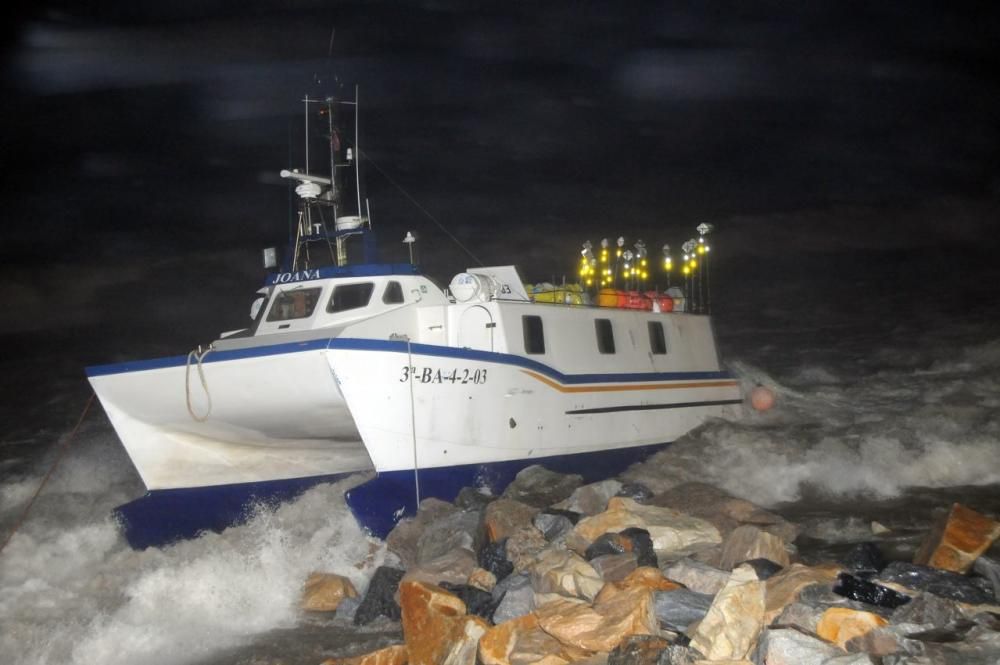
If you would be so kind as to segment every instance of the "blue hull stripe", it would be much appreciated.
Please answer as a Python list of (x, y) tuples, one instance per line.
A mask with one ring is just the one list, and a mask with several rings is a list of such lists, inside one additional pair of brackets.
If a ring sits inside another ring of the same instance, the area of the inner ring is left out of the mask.
[[(517, 355), (435, 345), (418, 344), (414, 343), (411, 348), (413, 354), (428, 356), (498, 363), (532, 370), (563, 384), (619, 383), (659, 381), (732, 379), (732, 375), (725, 371), (701, 371), (590, 374), (565, 374), (543, 363)], [(250, 348), (214, 351), (205, 356), (203, 362), (207, 364), (232, 360), (301, 352), (320, 349), (338, 349), (404, 353), (408, 351), (406, 342), (355, 338), (333, 338), (271, 345)], [(87, 367), (87, 376), (92, 377), (173, 367), (186, 365), (187, 356), (174, 356), (163, 358)]]
[[(300, 479), (183, 489), (153, 491), (116, 509), (116, 514), (129, 544), (136, 549), (162, 546), (209, 531), (221, 532), (225, 528), (245, 522), (252, 515), (255, 505), (273, 506), (296, 497), (317, 484), (339, 480), (348, 473)], [(486, 487), (498, 495), (523, 468), (537, 463), (552, 471), (580, 474), (587, 483), (616, 475), (662, 448), (663, 444), (644, 446), (570, 455), (419, 470), (421, 498), (435, 497), (451, 502), (463, 487)], [(379, 538), (385, 538), (401, 517), (414, 514), (416, 509), (414, 471), (409, 470), (383, 473), (346, 493), (347, 503), (360, 525)]]

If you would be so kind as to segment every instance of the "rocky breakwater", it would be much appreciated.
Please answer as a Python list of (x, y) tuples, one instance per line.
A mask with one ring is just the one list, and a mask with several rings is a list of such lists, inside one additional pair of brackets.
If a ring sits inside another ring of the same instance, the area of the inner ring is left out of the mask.
[[(427, 498), (415, 517), (402, 521), (385, 541), (398, 565), (379, 568), (361, 600), (334, 575), (310, 578), (308, 598), (334, 598), (312, 601), (361, 627), (377, 618), (401, 624), (401, 642), (372, 652), (324, 661), (324, 665), (560, 665), (579, 662), (595, 665), (659, 665), (707, 663), (754, 663), (758, 665), (902, 665), (1000, 662), (1000, 609), (996, 595), (1000, 566), (984, 554), (1000, 534), (1000, 523), (959, 504), (929, 532), (914, 561), (885, 561), (877, 543), (862, 543), (839, 561), (807, 566), (796, 560), (796, 526), (768, 511), (707, 485), (689, 484), (655, 495), (644, 486), (612, 480), (582, 486), (579, 478), (532, 467), (523, 471), (501, 497), (489, 497), (467, 488), (453, 504)], [(316, 591), (323, 582), (332, 586), (325, 595)]]

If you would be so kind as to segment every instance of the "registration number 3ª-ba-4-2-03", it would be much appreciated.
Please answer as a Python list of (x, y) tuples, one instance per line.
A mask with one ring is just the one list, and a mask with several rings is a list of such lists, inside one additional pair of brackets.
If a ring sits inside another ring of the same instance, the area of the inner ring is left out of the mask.
[(436, 369), (427, 367), (405, 366), (401, 368), (400, 383), (410, 380), (425, 384), (437, 383), (464, 384), (485, 384), (487, 379), (487, 369), (454, 368), (449, 369)]

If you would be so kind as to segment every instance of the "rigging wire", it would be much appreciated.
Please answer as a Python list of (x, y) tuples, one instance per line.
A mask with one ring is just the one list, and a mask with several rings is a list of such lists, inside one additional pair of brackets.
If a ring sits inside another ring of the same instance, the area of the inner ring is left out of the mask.
[[(425, 208), (374, 161), (370, 155), (364, 153), (365, 159), (383, 175), (389, 183), (398, 189), (410, 202), (436, 225), (460, 248), (480, 266), (484, 266), (485, 264)], [(359, 147), (358, 152), (362, 152)]]
[(11, 530), (9, 531), (0, 548), (1, 554), (15, 535), (23, 525), (36, 500), (48, 482), (75, 438), (88, 413), (95, 398), (95, 393), (91, 392), (74, 428), (63, 443), (52, 464)]

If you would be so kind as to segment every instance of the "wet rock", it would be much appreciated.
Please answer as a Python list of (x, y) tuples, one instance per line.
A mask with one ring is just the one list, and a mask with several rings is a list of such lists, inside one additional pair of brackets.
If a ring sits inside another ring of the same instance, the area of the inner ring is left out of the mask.
[(439, 586), (460, 599), (465, 604), (466, 612), (480, 617), (488, 621), (492, 620), (495, 609), (499, 603), (494, 599), (491, 593), (466, 584), (451, 584), (443, 581)]
[(498, 624), (527, 614), (534, 610), (534, 590), (532, 589), (530, 576), (526, 574), (510, 575), (493, 589), (492, 596), (498, 604), (493, 616), (493, 621)]
[(863, 542), (855, 546), (841, 561), (845, 570), (864, 579), (870, 578), (882, 570), (886, 564), (883, 554), (875, 542)]
[(506, 553), (506, 539), (496, 542), (487, 542), (482, 545), (477, 554), (477, 562), (479, 566), (493, 574), (498, 582), (502, 581), (514, 571), (514, 566), (508, 559)]
[(667, 647), (660, 655), (658, 665), (696, 665), (703, 662), (702, 654), (688, 646), (675, 643)]
[(648, 531), (652, 540), (653, 548), (657, 555), (677, 556), (722, 542), (718, 530), (708, 522), (667, 508), (639, 504), (630, 498), (614, 497), (609, 502), (608, 509), (602, 513), (582, 519), (574, 529), (574, 533), (591, 543), (604, 533), (618, 533), (630, 527), (636, 527)]
[(843, 651), (834, 645), (794, 627), (782, 627), (768, 628), (763, 632), (756, 649), (755, 662), (770, 665), (822, 665), (832, 658), (843, 655)]
[(793, 602), (786, 606), (776, 618), (768, 625), (779, 626), (793, 626), (810, 632), (815, 633), (819, 620), (822, 615), (824, 608), (800, 602)]
[(834, 593), (849, 599), (876, 606), (894, 609), (910, 601), (911, 597), (877, 583), (866, 581), (847, 573), (840, 573), (837, 578), (837, 582), (833, 588)]
[(431, 584), (438, 584), (442, 582), (447, 582), (451, 584), (465, 584), (477, 566), (476, 557), (470, 550), (460, 548), (451, 551), (434, 559), (420, 563), (407, 570), (402, 580), (403, 582), (422, 581)]
[(386, 537), (386, 546), (389, 551), (397, 555), (404, 568), (408, 568), (418, 563), (418, 542), (428, 524), (459, 511), (454, 505), (436, 498), (428, 498), (421, 501), (415, 516), (401, 520)]
[(540, 531), (532, 525), (517, 528), (506, 541), (506, 554), (509, 561), (513, 564), (515, 572), (524, 572), (533, 566), (539, 554), (550, 545)]
[(365, 595), (354, 616), (353, 623), (357, 625), (366, 625), (379, 616), (385, 616), (394, 620), (400, 620), (400, 608), (395, 599), (400, 582), (405, 574), (403, 570), (383, 566), (376, 569)]
[(1000, 523), (956, 502), (948, 514), (936, 523), (914, 557), (914, 563), (957, 573), (967, 573), (972, 567), (977, 558), (987, 550), (1000, 535)]
[(653, 547), (653, 543), (649, 532), (645, 529), (630, 527), (616, 533), (606, 533), (598, 537), (585, 551), (584, 557), (589, 560), (607, 554), (635, 553), (638, 566), (658, 566), (658, 561)]
[(670, 645), (668, 641), (662, 637), (650, 635), (637, 635), (627, 637), (609, 653), (607, 665), (659, 665), (659, 657)]
[(798, 600), (802, 591), (812, 585), (820, 584), (828, 588), (834, 583), (840, 570), (839, 565), (806, 566), (799, 564), (792, 565), (765, 581), (766, 597), (765, 623), (770, 623), (781, 613), (786, 606)]
[(335, 612), (344, 598), (358, 598), (358, 593), (350, 580), (340, 575), (329, 573), (312, 573), (305, 582), (301, 604), (302, 610), (320, 612)]
[(533, 524), (543, 535), (547, 541), (555, 541), (569, 532), (573, 529), (574, 523), (565, 515), (544, 511), (537, 514), (533, 519)]
[(976, 574), (980, 575), (989, 581), (993, 590), (995, 600), (1000, 601), (1000, 562), (985, 556), (980, 556), (973, 565), (973, 570)]
[(634, 500), (639, 503), (649, 503), (653, 498), (655, 494), (648, 486), (636, 481), (624, 481), (615, 496), (626, 497)]
[(879, 583), (911, 590), (919, 590), (946, 598), (970, 604), (985, 604), (993, 601), (993, 593), (988, 581), (930, 567), (900, 562), (892, 562), (874, 580)]
[(846, 648), (846, 643), (852, 638), (862, 636), (874, 629), (887, 625), (889, 621), (871, 612), (860, 611), (848, 608), (833, 607), (826, 610), (819, 619), (816, 632), (820, 637), (836, 644), (843, 649)]
[(739, 562), (737, 565), (748, 565), (753, 568), (758, 579), (763, 581), (772, 577), (783, 570), (785, 566), (780, 565), (771, 560), (764, 558), (757, 558)]
[(611, 651), (630, 635), (656, 635), (657, 624), (653, 610), (652, 593), (645, 589), (637, 588), (627, 590), (613, 596), (605, 601), (595, 603), (593, 607), (582, 601), (565, 599), (552, 601), (538, 607), (535, 611), (542, 629), (564, 644), (591, 651)]
[(589, 560), (589, 562), (602, 578), (606, 582), (612, 582), (621, 580), (638, 567), (636, 555), (632, 552), (617, 554), (607, 554), (595, 557)]
[(758, 580), (752, 568), (744, 565), (734, 570), (725, 587), (717, 594), (704, 619), (700, 622), (691, 635), (691, 645), (705, 655), (708, 660), (739, 659), (747, 658), (764, 625), (765, 601), (765, 583)]
[(686, 632), (691, 624), (701, 621), (707, 613), (712, 603), (713, 596), (685, 589), (679, 589), (674, 591), (658, 592), (654, 594), (654, 612), (661, 625), (673, 631), (682, 633)]
[(665, 576), (682, 584), (693, 591), (714, 595), (724, 587), (731, 573), (689, 558), (684, 558), (670, 564), (662, 569)]
[(553, 594), (592, 601), (604, 585), (603, 579), (589, 563), (574, 553), (562, 550), (550, 549), (540, 555), (531, 571), (531, 586), (537, 594)]
[(788, 554), (785, 548), (785, 542), (779, 537), (766, 532), (755, 526), (749, 525), (744, 525), (736, 528), (726, 537), (723, 543), (719, 568), (730, 570), (741, 562), (751, 559), (763, 558), (772, 561), (782, 567), (787, 567), (790, 563)]
[(595, 515), (606, 510), (608, 502), (612, 497), (617, 496), (623, 485), (617, 479), (607, 479), (579, 487), (566, 499), (552, 506), (561, 510), (566, 510), (588, 516)]
[(333, 658), (325, 660), (321, 665), (406, 665), (408, 660), (408, 652), (405, 645), (394, 645), (366, 654), (354, 657), (342, 658)]
[(408, 665), (474, 665), (479, 641), (488, 629), (486, 622), (479, 617), (466, 615), (466, 606), (459, 598), (437, 586), (417, 581), (403, 581), (399, 590), (403, 632), (409, 656)]
[(469, 487), (463, 487), (459, 492), (454, 501), (454, 505), (464, 511), (481, 512), (490, 502), (494, 501), (497, 497), (486, 493), (479, 488)]
[(940, 627), (961, 619), (963, 615), (956, 602), (930, 594), (918, 594), (912, 601), (894, 610), (891, 616), (893, 623), (927, 624), (936, 627)]
[(488, 541), (494, 543), (504, 540), (514, 533), (517, 529), (528, 526), (532, 526), (532, 519), (540, 510), (527, 504), (505, 497), (492, 502), (486, 506), (483, 515), (483, 529)]
[(566, 499), (582, 484), (582, 476), (574, 474), (563, 474), (550, 471), (539, 465), (532, 465), (520, 471), (503, 493), (504, 498), (511, 499), (538, 508), (544, 508), (550, 506)]
[(708, 521), (714, 525), (724, 537), (741, 525), (750, 525), (759, 527), (763, 531), (777, 536), (787, 543), (793, 542), (798, 534), (798, 528), (783, 518), (743, 499), (738, 499), (718, 488), (704, 483), (691, 482), (682, 484), (656, 495), (650, 501), (651, 505), (665, 506)]
[(471, 586), (491, 593), (497, 583), (496, 576), (491, 572), (482, 568), (477, 567), (470, 575), (467, 583)]
[(678, 590), (682, 588), (679, 584), (666, 578), (658, 568), (646, 566), (637, 568), (621, 580), (606, 583), (595, 598), (595, 602), (602, 602), (614, 595), (623, 591), (638, 588), (643, 588), (653, 592), (664, 592)]
[(1000, 634), (977, 627), (970, 630), (962, 641), (946, 643), (921, 642), (923, 647), (922, 656), (927, 659), (923, 661), (903, 660), (896, 660), (896, 655), (883, 659), (883, 663), (903, 663), (918, 662), (922, 664), (926, 662), (935, 665), (994, 665), (1000, 661)]
[(423, 533), (418, 537), (417, 546), (416, 564), (420, 564), (435, 559), (456, 549), (463, 549), (474, 551), (475, 536), (480, 520), (480, 514), (476, 512), (455, 511), (432, 520), (426, 524)]
[(569, 663), (577, 663), (589, 656), (590, 652), (564, 645), (540, 629), (536, 616), (529, 614), (522, 617), (501, 623), (488, 630), (479, 642), (479, 661), (485, 665), (530, 665), (536, 663), (543, 665), (565, 665)]

